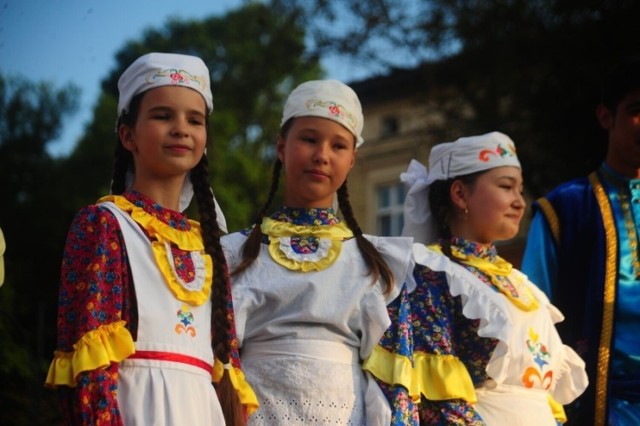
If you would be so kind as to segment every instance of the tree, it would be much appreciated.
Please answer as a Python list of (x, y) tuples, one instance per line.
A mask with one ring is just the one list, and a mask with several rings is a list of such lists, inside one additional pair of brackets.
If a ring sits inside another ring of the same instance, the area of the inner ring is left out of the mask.
[(5, 254), (6, 283), (0, 290), (0, 380), (3, 384), (0, 394), (6, 408), (0, 412), (0, 423), (18, 425), (36, 424), (39, 414), (46, 420), (47, 410), (39, 410), (45, 402), (41, 401), (42, 387), (47, 366), (44, 361), (45, 349), (44, 338), (45, 330), (44, 317), (54, 314), (55, 286), (59, 272), (59, 256), (54, 255), (64, 242), (65, 233), (59, 225), (65, 215), (60, 202), (71, 188), (60, 186), (56, 178), (56, 162), (46, 151), (47, 146), (59, 136), (63, 119), (78, 108), (78, 88), (69, 85), (58, 89), (47, 83), (37, 83), (0, 75), (0, 183), (0, 198), (2, 202), (0, 210), (0, 224), (7, 240), (7, 250)]
[[(501, 129), (516, 141), (524, 168), (525, 184), (538, 197), (559, 182), (588, 172), (602, 160), (605, 150), (605, 139), (594, 118), (594, 109), (598, 99), (600, 77), (611, 63), (626, 55), (640, 53), (638, 17), (640, 13), (640, 3), (631, 1), (526, 0), (380, 0), (365, 2), (342, 0), (317, 1), (313, 7), (301, 0), (271, 0), (272, 7), (302, 14), (317, 54), (338, 53), (348, 55), (374, 71), (387, 71), (397, 67), (421, 67), (428, 87), (438, 94), (449, 87), (473, 109), (472, 117), (459, 132), (483, 132)], [(443, 110), (455, 114), (444, 105), (450, 99), (443, 99)]]

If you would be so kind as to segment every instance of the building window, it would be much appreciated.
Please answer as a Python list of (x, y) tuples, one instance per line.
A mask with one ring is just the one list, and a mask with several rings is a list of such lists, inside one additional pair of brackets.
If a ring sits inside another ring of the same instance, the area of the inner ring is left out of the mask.
[(403, 206), (405, 195), (405, 191), (404, 184), (398, 183), (399, 184), (378, 187), (376, 191), (377, 201), (376, 222), (377, 234), (383, 236), (400, 236), (404, 224), (403, 219)]
[(387, 116), (382, 119), (382, 127), (381, 125), (382, 133), (381, 137), (389, 137), (398, 134), (399, 130), (399, 122), (397, 116)]

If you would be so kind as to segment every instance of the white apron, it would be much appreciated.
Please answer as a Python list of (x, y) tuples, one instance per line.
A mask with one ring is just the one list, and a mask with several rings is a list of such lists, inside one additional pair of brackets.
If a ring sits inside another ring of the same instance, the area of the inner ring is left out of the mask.
[(118, 221), (124, 238), (134, 283), (138, 312), (138, 329), (135, 343), (136, 353), (121, 362), (119, 366), (118, 401), (124, 426), (172, 426), (225, 425), (224, 418), (213, 386), (211, 373), (214, 360), (211, 344), (211, 303), (206, 302), (199, 306), (194, 306), (176, 299), (169, 289), (155, 262), (149, 240), (140, 227), (130, 216), (110, 202), (100, 204), (112, 212)]

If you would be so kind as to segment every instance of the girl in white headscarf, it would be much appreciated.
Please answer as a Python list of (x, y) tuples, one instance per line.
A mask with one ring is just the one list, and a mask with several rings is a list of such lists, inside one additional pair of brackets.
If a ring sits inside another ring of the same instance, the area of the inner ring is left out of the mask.
[[(78, 212), (69, 231), (63, 260), (59, 298), (57, 348), (45, 384), (59, 389), (65, 423), (77, 425), (243, 425), (245, 417), (242, 406), (249, 412), (256, 407), (255, 395), (244, 380), (240, 369), (233, 325), (233, 312), (226, 263), (220, 243), (220, 229), (226, 230), (222, 213), (217, 207), (210, 187), (206, 152), (208, 117), (213, 108), (209, 71), (202, 59), (188, 55), (155, 52), (141, 56), (126, 69), (118, 81), (119, 94), (117, 132), (118, 136), (111, 193)], [(201, 222), (192, 221), (183, 213), (194, 196)]]
[(521, 169), (512, 139), (502, 133), (494, 132), (437, 145), (431, 150), (428, 170), (415, 160), (400, 178), (410, 187), (405, 205), (405, 234), (430, 245), (415, 244), (413, 250), (416, 267), (413, 274), (418, 288), (409, 296), (413, 318), (413, 382), (410, 389), (413, 396), (421, 399), (420, 410), (421, 424), (438, 425), (446, 424), (527, 425), (533, 426), (552, 425), (565, 421), (563, 405), (571, 402), (583, 392), (587, 385), (584, 363), (572, 349), (562, 343), (554, 325), (564, 318), (539, 289), (509, 263), (498, 255), (495, 242), (515, 237), (525, 210)]
[[(261, 408), (248, 419), (250, 425), (389, 425), (391, 416), (390, 407), (375, 382), (362, 365), (390, 323), (385, 304), (402, 292), (405, 277), (413, 269), (410, 263), (412, 239), (377, 237), (363, 234), (353, 214), (347, 189), (347, 176), (355, 162), (356, 148), (362, 144), (363, 117), (360, 103), (354, 91), (343, 83), (334, 80), (307, 81), (292, 91), (285, 105), (276, 147), (278, 156), (267, 201), (260, 211), (252, 229), (225, 236), (222, 241), (231, 267), (236, 326), (243, 368), (258, 397)], [(284, 205), (269, 216), (265, 214), (278, 188), (281, 170), (284, 171)], [(345, 221), (340, 220), (333, 207), (336, 198)]]

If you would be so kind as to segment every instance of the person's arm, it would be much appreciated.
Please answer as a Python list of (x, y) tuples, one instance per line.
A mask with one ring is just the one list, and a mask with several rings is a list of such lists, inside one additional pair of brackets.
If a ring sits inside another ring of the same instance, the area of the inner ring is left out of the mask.
[[(372, 355), (365, 363), (364, 369), (370, 371), (386, 398), (391, 409), (391, 426), (419, 426), (417, 403), (410, 394), (409, 389), (411, 383), (412, 357), (413, 346), (411, 316), (407, 287), (404, 285), (400, 293), (387, 307), (391, 324), (384, 334)], [(417, 401), (420, 395), (414, 395)]]
[(545, 217), (541, 211), (537, 211), (534, 215), (528, 232), (526, 246), (523, 257), (521, 269), (524, 274), (528, 276), (529, 280), (545, 292), (553, 304), (554, 299), (553, 297), (556, 287), (558, 266), (557, 261), (555, 242)]
[(128, 312), (132, 297), (129, 293), (128, 285), (130, 278), (124, 243), (116, 220), (111, 213), (96, 206), (90, 206), (80, 211), (76, 216), (69, 232), (63, 258), (57, 323), (58, 333), (57, 349), (47, 379), (47, 385), (58, 387), (64, 416), (67, 424), (85, 424), (122, 425), (117, 399), (118, 362), (130, 355), (134, 350), (133, 339), (125, 324), (129, 319), (122, 312)]
[(413, 273), (418, 287), (411, 295), (411, 308), (413, 313), (415, 366), (418, 384), (422, 398), (419, 407), (421, 425), (468, 425), (479, 426), (485, 424), (475, 409), (473, 403), (476, 399), (473, 382), (468, 370), (455, 351), (461, 342), (455, 342), (455, 314), (458, 310), (458, 299), (452, 297), (444, 273), (435, 272), (426, 267), (418, 265)]

